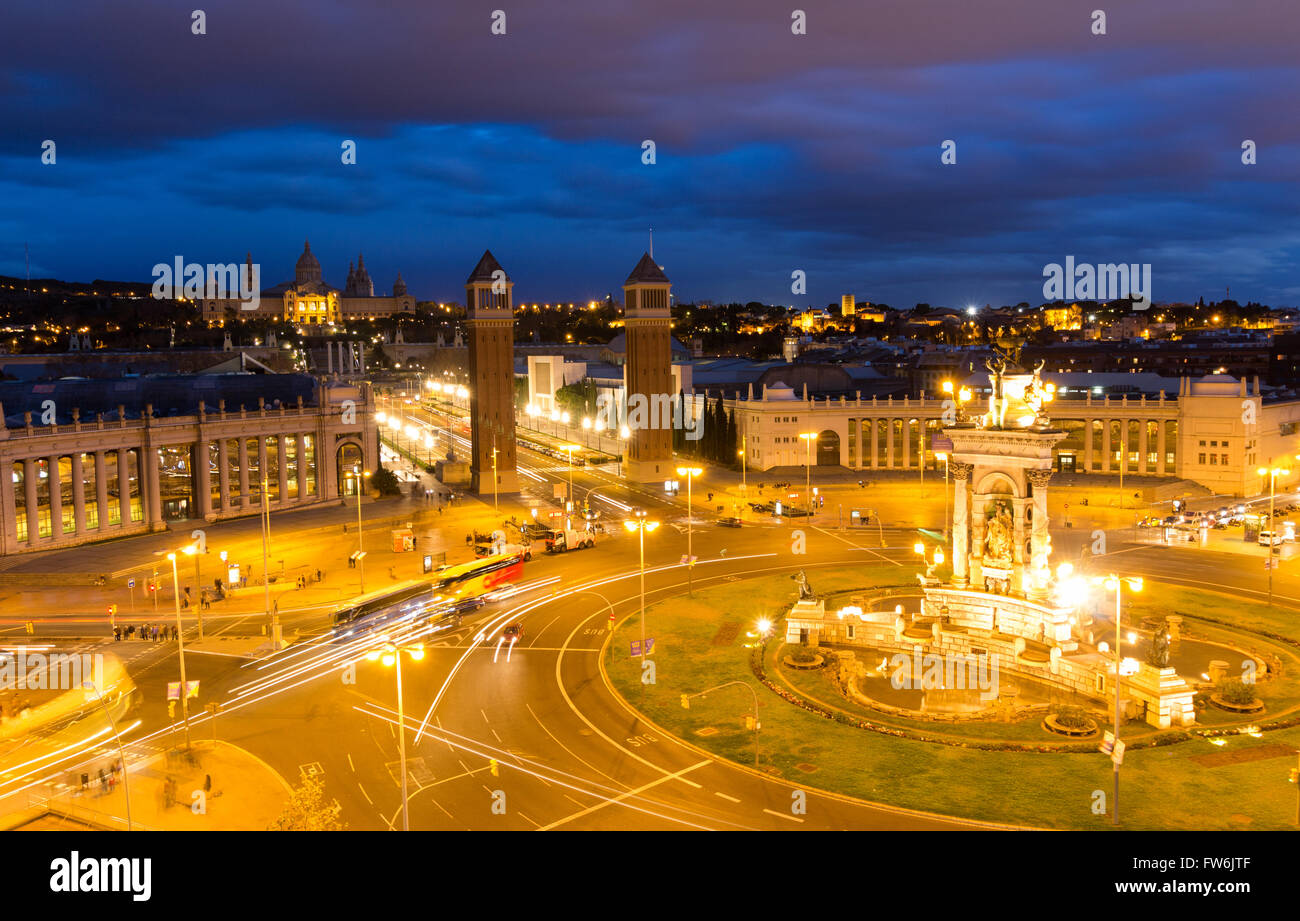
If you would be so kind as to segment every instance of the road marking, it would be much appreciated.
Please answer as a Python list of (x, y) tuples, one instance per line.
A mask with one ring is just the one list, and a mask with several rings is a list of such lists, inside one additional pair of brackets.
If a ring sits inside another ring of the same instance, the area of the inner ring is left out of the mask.
[(720, 792), (715, 792), (715, 795), (719, 797), (734, 803), (739, 803), (740, 799), (736, 798)]
[(350, 769), (355, 772), (355, 767), (350, 753), (348, 752), (347, 757)]
[(540, 824), (522, 812), (516, 813), (522, 818), (529, 822), (536, 828), (541, 828)]
[(798, 823), (803, 823), (804, 819), (791, 815), (790, 815), (765, 808), (763, 812)]
[(364, 788), (358, 780), (358, 786), (369, 804), (373, 806), (373, 802)]
[(643, 792), (673, 779), (679, 779), (684, 775), (701, 767), (712, 764), (713, 760), (704, 760), (673, 774), (668, 774), (642, 786), (606, 800), (550, 824), (539, 830), (551, 830), (576, 819), (580, 818), (630, 797), (638, 795)]
[(883, 555), (876, 550), (858, 545), (839, 535), (816, 526), (810, 526), (815, 530), (841, 541), (850, 547), (870, 553), (884, 560), (901, 567), (902, 563), (891, 559)]

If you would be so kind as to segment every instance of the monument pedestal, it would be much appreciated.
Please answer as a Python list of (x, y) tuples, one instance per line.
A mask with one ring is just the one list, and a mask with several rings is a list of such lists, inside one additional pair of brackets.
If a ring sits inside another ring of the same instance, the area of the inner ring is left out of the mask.
[(825, 617), (825, 603), (822, 599), (815, 601), (799, 601), (791, 609), (787, 616), (787, 625), (786, 642), (791, 644), (800, 643), (806, 637), (807, 645), (814, 648), (819, 644), (820, 633)]

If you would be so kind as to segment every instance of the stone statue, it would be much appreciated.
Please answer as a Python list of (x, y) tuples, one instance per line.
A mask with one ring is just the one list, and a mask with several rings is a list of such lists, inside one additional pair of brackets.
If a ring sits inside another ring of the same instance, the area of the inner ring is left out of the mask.
[(1167, 620), (1162, 618), (1156, 627), (1153, 635), (1151, 647), (1147, 658), (1148, 664), (1161, 669), (1169, 667), (1170, 644), (1169, 635), (1169, 625)]
[(987, 527), (985, 560), (996, 568), (1010, 565), (1012, 560), (1012, 523), (1010, 515), (1004, 506), (999, 506), (996, 512), (990, 516)]
[(1032, 379), (1025, 391), (1024, 401), (1031, 407), (1035, 414), (1034, 425), (1046, 427), (1051, 424), (1046, 410), (1047, 404), (1054, 399), (1055, 389), (1054, 385), (1044, 384), (1041, 378), (1041, 373), (1046, 361), (1040, 361), (1034, 369)]
[(816, 601), (816, 596), (808, 581), (804, 571), (800, 570), (793, 578), (798, 583), (799, 593), (799, 602), (810, 601)]

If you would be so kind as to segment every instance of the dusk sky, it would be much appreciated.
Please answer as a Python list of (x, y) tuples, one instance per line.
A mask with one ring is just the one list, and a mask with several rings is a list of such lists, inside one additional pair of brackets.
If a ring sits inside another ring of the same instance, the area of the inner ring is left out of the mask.
[[(1233, 298), (1299, 305), (1300, 8), (1294, 0), (1087, 0), (883, 0), (871, 4), (712, 0), (442, 3), (227, 0), (205, 6), (207, 35), (191, 34), (191, 4), (6, 1), (0, 20), (6, 39), (0, 77), (0, 274), (23, 275), (23, 243), (30, 244), (32, 277), (148, 280), (155, 262), (239, 262), (250, 249), (266, 287), (289, 278), (307, 236), (330, 284), (343, 287), (349, 261), (362, 251), (378, 293), (388, 292), (399, 269), (418, 299), (463, 300), (463, 280), (489, 247), (514, 279), (516, 301), (591, 299), (619, 289), (654, 228), (655, 252), (681, 298), (825, 305), (846, 292), (894, 306), (1042, 302), (1043, 265), (1059, 261), (1151, 263), (1155, 301)], [(808, 35), (791, 34), (791, 9), (806, 10)], [(791, 271), (807, 271), (808, 295), (791, 295)], [(357, 141), (357, 166), (339, 162), (344, 139)], [(1091, 11), (1105, 9), (1107, 35), (1092, 35)], [(505, 10), (507, 35), (491, 35), (492, 10)], [(943, 140), (956, 140), (956, 165), (940, 164)], [(40, 163), (43, 140), (57, 142), (57, 164)], [(1242, 165), (1243, 140), (1258, 144), (1257, 165)], [(657, 143), (657, 164), (643, 166), (641, 142)]]

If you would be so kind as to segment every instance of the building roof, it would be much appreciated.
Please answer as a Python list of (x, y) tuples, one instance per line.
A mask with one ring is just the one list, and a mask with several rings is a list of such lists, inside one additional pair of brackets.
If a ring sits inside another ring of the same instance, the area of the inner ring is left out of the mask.
[[(486, 250), (482, 256), (468, 278), (466, 284), (473, 284), (479, 282), (491, 282), (496, 281), (495, 272), (505, 272), (490, 250)], [(506, 282), (511, 281), (506, 274)]]
[(669, 280), (662, 270), (648, 253), (643, 253), (641, 258), (626, 280), (624, 285), (639, 284), (670, 284)]

